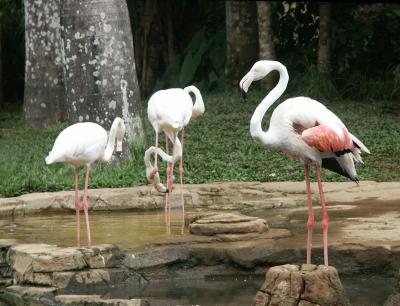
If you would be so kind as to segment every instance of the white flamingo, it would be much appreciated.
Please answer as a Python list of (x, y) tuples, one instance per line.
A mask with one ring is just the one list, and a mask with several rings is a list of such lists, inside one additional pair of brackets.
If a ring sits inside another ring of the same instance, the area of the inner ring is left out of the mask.
[[(148, 103), (148, 118), (152, 125), (156, 133), (155, 156), (154, 166), (151, 174), (147, 175), (150, 181), (158, 174), (158, 145), (160, 132), (164, 131), (166, 135), (166, 155), (168, 155), (168, 137), (173, 143), (173, 152), (172, 161), (167, 164), (167, 185), (166, 189), (162, 189), (166, 194), (166, 202), (165, 206), (167, 230), (169, 230), (170, 218), (170, 210), (169, 195), (172, 190), (173, 180), (173, 170), (175, 161), (179, 159), (180, 161), (179, 169), (181, 188), (182, 216), (184, 220), (183, 180), (183, 157), (184, 129), (191, 119), (199, 116), (203, 114), (205, 109), (203, 100), (200, 91), (194, 86), (189, 86), (184, 89), (176, 88), (158, 91), (151, 96)], [(195, 102), (193, 103), (190, 93), (195, 94)], [(181, 131), (181, 143), (177, 135)]]
[(88, 183), (91, 163), (95, 161), (108, 162), (110, 159), (114, 150), (115, 142), (117, 139), (116, 151), (122, 151), (122, 142), (125, 132), (125, 126), (124, 121), (118, 117), (114, 120), (108, 136), (105, 129), (96, 123), (88, 122), (74, 124), (68, 127), (61, 132), (56, 139), (51, 151), (45, 160), (47, 165), (58, 162), (64, 162), (74, 165), (75, 183), (75, 202), (77, 229), (77, 245), (80, 246), (80, 206), (78, 186), (78, 166), (81, 164), (86, 164), (86, 172), (84, 189), (83, 204), (87, 233), (87, 245), (91, 246), (91, 238), (88, 211), (88, 203), (87, 199), (88, 187)]
[(252, 82), (263, 78), (275, 69), (280, 75), (279, 82), (268, 94), (257, 107), (250, 121), (250, 133), (254, 140), (264, 147), (279, 150), (300, 161), (304, 166), (306, 182), (307, 198), (309, 215), (307, 225), (308, 230), (307, 247), (307, 263), (311, 263), (311, 252), (314, 221), (309, 174), (309, 164), (315, 164), (318, 182), (319, 193), (322, 210), (322, 220), (324, 251), (324, 264), (328, 267), (328, 217), (321, 179), (321, 166), (353, 180), (358, 183), (354, 160), (362, 163), (361, 152), (369, 153), (369, 151), (360, 140), (350, 133), (339, 118), (322, 104), (307, 97), (290, 98), (278, 105), (271, 116), (269, 128), (266, 132), (262, 130), (262, 119), (269, 108), (283, 93), (287, 86), (289, 78), (286, 67), (279, 62), (262, 60), (255, 63), (251, 69), (240, 81), (240, 86), (242, 93), (246, 94)]

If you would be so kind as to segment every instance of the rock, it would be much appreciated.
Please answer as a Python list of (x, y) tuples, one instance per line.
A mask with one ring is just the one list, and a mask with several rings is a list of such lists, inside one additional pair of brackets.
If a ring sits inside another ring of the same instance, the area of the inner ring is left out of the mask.
[(129, 300), (121, 299), (103, 299), (98, 295), (59, 295), (55, 297), (55, 301), (61, 303), (64, 305), (85, 306), (87, 305), (98, 306), (108, 305), (129, 306), (150, 306), (147, 300), (139, 299), (133, 299)]
[(221, 213), (215, 214), (206, 215), (202, 217), (198, 218), (194, 218), (194, 221), (189, 225), (190, 233), (198, 235), (206, 235), (229, 234), (240, 234), (257, 233), (261, 233), (268, 230), (268, 226), (266, 220), (255, 217), (251, 217), (239, 214), (227, 213)]
[(14, 285), (6, 288), (1, 296), (1, 301), (7, 305), (30, 306), (38, 306), (49, 305), (48, 301), (52, 301), (54, 298), (54, 294), (57, 288), (49, 287), (44, 287), (26, 286)]
[(109, 244), (102, 244), (104, 245), (93, 246), (89, 248), (77, 248), (82, 253), (87, 264), (91, 268), (112, 268), (120, 266), (123, 260), (125, 255), (117, 246)]
[(76, 249), (72, 248), (60, 248), (54, 245), (40, 244), (19, 244), (11, 247), (9, 253), (9, 263), (13, 270), (23, 275), (26, 274), (38, 272), (52, 272), (59, 271), (78, 270), (87, 266), (83, 254)]
[(78, 290), (80, 292), (101, 289), (120, 284), (129, 281), (139, 282), (140, 278), (138, 274), (131, 272), (126, 269), (120, 269), (117, 268), (113, 269), (93, 269), (85, 271), (54, 272), (53, 275), (52, 285), (59, 289), (66, 289), (74, 291)]
[(400, 293), (395, 293), (391, 295), (390, 295), (386, 301), (385, 302), (383, 306), (396, 306), (400, 305)]
[(349, 302), (345, 295), (344, 291), (337, 273), (336, 269), (332, 267), (309, 265), (283, 265), (270, 268), (266, 275), (266, 279), (253, 301), (253, 305), (258, 306), (272, 306), (276, 305), (295, 306), (350, 306)]
[(139, 270), (141, 269), (166, 265), (179, 261), (185, 261), (188, 259), (189, 253), (187, 246), (183, 245), (176, 245), (178, 246), (162, 247), (154, 248), (146, 250), (140, 253), (127, 255), (124, 261), (124, 266), (132, 269)]

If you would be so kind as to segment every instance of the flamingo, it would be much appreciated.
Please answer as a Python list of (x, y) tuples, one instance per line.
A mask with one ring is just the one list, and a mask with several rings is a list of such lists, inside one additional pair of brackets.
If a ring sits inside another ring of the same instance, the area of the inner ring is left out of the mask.
[(89, 222), (87, 193), (88, 195), (88, 183), (91, 163), (95, 161), (108, 162), (111, 158), (114, 149), (115, 143), (117, 139), (116, 148), (117, 153), (122, 151), (122, 142), (125, 132), (125, 126), (124, 122), (121, 118), (116, 117), (112, 125), (108, 136), (105, 129), (96, 123), (89, 122), (77, 123), (70, 126), (63, 130), (57, 137), (51, 151), (45, 160), (47, 164), (52, 164), (58, 162), (63, 162), (74, 165), (75, 185), (75, 199), (77, 238), (77, 245), (80, 246), (80, 206), (78, 186), (78, 166), (81, 164), (86, 164), (86, 172), (84, 188), (83, 204), (87, 234), (87, 244), (90, 248), (91, 242), (90, 226)]
[(287, 86), (289, 78), (286, 67), (278, 61), (261, 60), (255, 63), (251, 69), (240, 81), (241, 92), (245, 96), (252, 82), (262, 79), (272, 71), (277, 70), (280, 76), (278, 84), (273, 88), (257, 107), (250, 121), (250, 132), (253, 139), (259, 144), (269, 149), (280, 150), (301, 162), (304, 166), (307, 195), (308, 210), (309, 214), (307, 224), (308, 233), (307, 242), (307, 264), (311, 263), (312, 236), (315, 223), (312, 202), (310, 183), (310, 164), (314, 164), (316, 168), (320, 201), (322, 212), (323, 245), (324, 249), (324, 264), (328, 267), (328, 216), (321, 178), (321, 167), (329, 169), (358, 183), (354, 161), (361, 162), (361, 152), (370, 153), (364, 144), (356, 137), (349, 132), (341, 120), (321, 103), (307, 97), (298, 97), (287, 99), (276, 107), (271, 116), (269, 128), (266, 132), (262, 130), (262, 120), (265, 114), (271, 106), (283, 93)]
[[(168, 137), (173, 143), (173, 155), (171, 160), (167, 165), (167, 187), (160, 189), (160, 185), (155, 185), (156, 189), (166, 193), (165, 211), (167, 228), (169, 228), (169, 213), (170, 209), (169, 196), (172, 190), (173, 182), (173, 170), (175, 161), (179, 159), (180, 161), (179, 169), (181, 190), (182, 218), (184, 220), (183, 179), (183, 156), (184, 130), (185, 126), (189, 123), (192, 118), (196, 118), (203, 114), (205, 110), (204, 103), (200, 92), (194, 85), (183, 88), (172, 88), (155, 92), (150, 98), (148, 104), (148, 118), (154, 129), (156, 134), (155, 153), (155, 159), (154, 166), (151, 173), (148, 172), (149, 167), (147, 165), (147, 178), (151, 181), (156, 177), (153, 183), (159, 181), (158, 172), (158, 149), (159, 135), (163, 130), (166, 135), (166, 155), (168, 155)], [(193, 103), (190, 93), (195, 94), (195, 103)], [(181, 131), (181, 143), (177, 135)]]

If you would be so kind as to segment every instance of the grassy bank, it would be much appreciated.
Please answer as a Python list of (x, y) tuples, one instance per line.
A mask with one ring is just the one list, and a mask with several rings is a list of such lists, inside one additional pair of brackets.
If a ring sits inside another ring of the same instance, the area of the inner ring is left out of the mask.
[[(255, 91), (251, 91), (247, 100), (243, 102), (236, 91), (225, 93), (216, 93), (204, 95), (206, 110), (204, 116), (190, 123), (186, 131), (184, 163), (186, 183), (201, 183), (217, 181), (266, 181), (303, 180), (302, 165), (280, 153), (264, 150), (251, 139), (249, 132), (249, 123), (252, 113), (265, 94)], [(47, 129), (35, 130), (23, 128), (19, 113), (0, 113), (0, 197), (13, 196), (30, 192), (65, 190), (73, 190), (73, 167), (62, 164), (47, 166), (43, 160), (51, 149), (56, 136), (67, 124), (60, 124)], [(321, 101), (341, 118), (352, 133), (358, 136), (370, 150), (372, 154), (364, 157), (365, 165), (358, 165), (359, 180), (383, 181), (400, 180), (400, 118), (398, 102), (379, 101), (375, 102), (347, 101)], [(109, 187), (125, 187), (146, 184), (143, 156), (145, 148), (131, 148), (133, 159), (124, 165), (94, 165), (91, 173), (90, 188)], [(323, 171), (325, 181), (342, 181), (347, 180), (329, 171)], [(148, 127), (148, 140), (150, 145), (155, 141), (152, 129)], [(267, 129), (272, 109), (266, 115), (264, 125)], [(164, 172), (160, 174), (165, 178)]]

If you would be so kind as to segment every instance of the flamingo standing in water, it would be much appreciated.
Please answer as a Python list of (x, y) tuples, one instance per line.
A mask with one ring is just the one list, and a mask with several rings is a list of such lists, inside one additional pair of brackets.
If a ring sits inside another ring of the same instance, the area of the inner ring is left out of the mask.
[[(189, 86), (183, 89), (175, 88), (158, 91), (151, 96), (148, 103), (148, 118), (154, 128), (156, 135), (156, 142), (154, 150), (155, 154), (155, 161), (151, 173), (148, 172), (149, 167), (147, 163), (147, 176), (150, 181), (159, 182), (158, 171), (158, 145), (160, 132), (164, 131), (166, 135), (166, 153), (165, 157), (169, 155), (168, 148), (168, 137), (173, 143), (173, 155), (171, 160), (167, 165), (167, 187), (161, 187), (162, 185), (155, 183), (156, 189), (166, 193), (166, 199), (165, 210), (167, 229), (169, 232), (170, 216), (170, 209), (169, 196), (172, 190), (173, 180), (173, 170), (175, 161), (179, 158), (180, 162), (179, 168), (181, 188), (182, 218), (184, 220), (183, 178), (183, 156), (184, 128), (192, 118), (196, 118), (204, 113), (204, 103), (200, 91), (194, 86)], [(195, 103), (193, 103), (190, 93), (195, 94)], [(177, 135), (181, 131), (181, 143)]]
[(262, 60), (255, 63), (251, 69), (240, 81), (240, 89), (245, 96), (252, 82), (263, 78), (275, 69), (280, 75), (279, 82), (268, 94), (257, 107), (250, 121), (250, 132), (253, 139), (263, 147), (279, 150), (300, 161), (304, 166), (306, 182), (307, 198), (309, 215), (307, 225), (308, 230), (307, 247), (307, 263), (311, 263), (312, 236), (314, 225), (314, 219), (309, 174), (310, 164), (315, 164), (319, 191), (320, 201), (322, 208), (322, 219), (324, 254), (324, 264), (328, 267), (328, 217), (321, 179), (321, 167), (326, 168), (352, 180), (358, 182), (354, 161), (362, 162), (360, 152), (370, 152), (359, 139), (350, 133), (339, 118), (322, 104), (307, 97), (290, 98), (278, 105), (271, 116), (269, 128), (266, 132), (262, 130), (262, 119), (270, 107), (283, 93), (287, 86), (289, 78), (286, 67), (279, 62)]
[(86, 164), (86, 172), (84, 188), (83, 204), (87, 234), (87, 245), (91, 246), (91, 238), (88, 211), (88, 202), (87, 198), (88, 188), (88, 183), (91, 163), (95, 161), (108, 162), (111, 158), (114, 148), (116, 139), (116, 151), (122, 151), (122, 142), (125, 132), (125, 126), (124, 121), (118, 117), (114, 120), (108, 136), (105, 129), (99, 125), (91, 122), (77, 123), (70, 126), (63, 130), (58, 136), (51, 151), (45, 160), (47, 165), (58, 162), (64, 162), (74, 165), (75, 183), (75, 199), (77, 238), (77, 245), (80, 246), (80, 206), (78, 186), (78, 166), (81, 164)]

